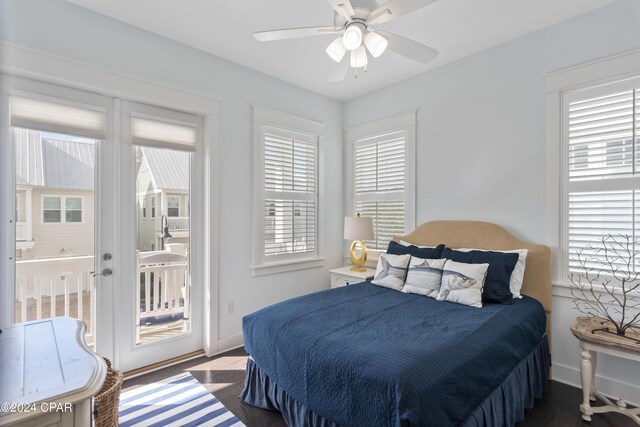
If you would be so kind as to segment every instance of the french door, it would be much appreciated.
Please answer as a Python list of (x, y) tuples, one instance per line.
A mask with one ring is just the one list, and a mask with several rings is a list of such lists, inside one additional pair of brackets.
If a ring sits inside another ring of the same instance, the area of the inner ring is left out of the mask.
[(23, 79), (11, 79), (1, 101), (9, 119), (2, 121), (2, 155), (10, 155), (11, 174), (3, 174), (3, 200), (14, 198), (6, 230), (14, 245), (9, 249), (13, 288), (2, 290), (15, 303), (5, 306), (4, 321), (22, 322), (63, 315), (77, 318), (86, 324), (86, 341), (96, 352), (113, 360), (120, 369), (127, 371), (202, 349), (202, 305), (192, 303), (202, 300), (202, 287), (192, 285), (199, 282), (201, 238), (192, 230), (203, 222), (198, 215), (201, 190), (194, 177), (202, 171), (196, 155), (202, 136), (202, 122), (197, 116)]

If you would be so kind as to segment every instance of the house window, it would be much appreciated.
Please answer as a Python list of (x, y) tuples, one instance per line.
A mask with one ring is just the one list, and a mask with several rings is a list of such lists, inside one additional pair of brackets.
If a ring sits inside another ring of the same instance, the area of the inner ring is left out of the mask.
[(153, 196), (150, 198), (151, 208), (151, 218), (156, 218), (156, 207), (155, 202), (156, 204), (156, 200), (155, 196)]
[(350, 187), (348, 191), (350, 202), (348, 208), (351, 214), (359, 214), (373, 218), (375, 239), (366, 243), (368, 247), (375, 250), (385, 250), (392, 238), (413, 229), (415, 222), (414, 213), (414, 172), (411, 154), (415, 146), (415, 112), (350, 129), (347, 133), (350, 146)]
[(591, 259), (586, 263), (597, 271), (604, 270), (597, 261), (603, 261), (602, 238), (609, 236), (630, 235), (635, 242), (640, 220), (636, 213), (640, 197), (640, 174), (638, 170), (638, 161), (634, 162), (638, 139), (636, 122), (640, 121), (640, 113), (636, 110), (640, 102), (640, 86), (637, 81), (566, 93), (564, 105), (564, 148), (567, 170), (565, 174), (563, 227), (566, 258), (564, 265), (566, 275), (581, 268), (577, 259), (578, 253), (582, 253), (581, 259)]
[(82, 197), (56, 196), (45, 196), (42, 198), (43, 208), (43, 223), (82, 223)]
[(147, 218), (147, 199), (145, 196), (142, 200), (142, 218)]
[(62, 222), (61, 197), (43, 197), (43, 222), (48, 223), (58, 223)]
[(65, 219), (67, 223), (78, 223), (82, 222), (82, 199), (78, 197), (67, 197), (65, 200)]
[(169, 196), (167, 200), (167, 216), (170, 217), (179, 217), (180, 215), (180, 198), (177, 196)]
[(255, 221), (260, 224), (254, 240), (254, 274), (264, 274), (277, 271), (263, 267), (276, 264), (285, 265), (284, 271), (299, 268), (306, 268), (305, 261), (318, 265), (320, 251), (318, 238), (319, 196), (318, 162), (321, 137), (324, 127), (320, 124), (264, 110), (255, 109), (257, 149), (261, 157), (256, 159), (256, 170), (260, 171), (259, 179), (256, 183)]

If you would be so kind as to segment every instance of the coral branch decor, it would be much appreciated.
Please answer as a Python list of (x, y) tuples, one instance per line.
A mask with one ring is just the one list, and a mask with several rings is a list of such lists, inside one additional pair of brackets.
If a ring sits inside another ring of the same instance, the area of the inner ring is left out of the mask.
[(640, 244), (636, 245), (633, 236), (621, 235), (607, 235), (601, 239), (601, 245), (595, 246), (589, 244), (583, 249), (579, 249), (572, 261), (572, 270), (569, 276), (571, 284), (571, 294), (575, 308), (582, 313), (590, 317), (606, 319), (613, 328), (605, 327), (594, 329), (593, 333), (600, 331), (625, 336), (629, 328), (640, 328)]

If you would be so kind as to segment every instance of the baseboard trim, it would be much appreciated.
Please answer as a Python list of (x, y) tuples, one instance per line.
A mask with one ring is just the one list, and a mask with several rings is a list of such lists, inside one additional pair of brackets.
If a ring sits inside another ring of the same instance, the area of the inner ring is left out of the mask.
[(187, 354), (163, 361), (132, 370), (124, 373), (124, 379), (127, 380), (139, 376), (171, 366), (187, 361), (201, 357), (205, 355), (203, 350), (199, 350)]
[[(623, 398), (628, 403), (634, 406), (639, 406), (640, 398), (640, 387), (636, 385), (626, 383), (608, 377), (604, 377), (596, 374), (595, 382), (599, 391), (611, 398)], [(552, 380), (579, 388), (581, 388), (580, 373), (579, 369), (559, 363), (552, 363)]]
[(218, 354), (234, 349), (238, 348), (243, 346), (244, 344), (243, 334), (237, 334), (239, 335), (234, 335), (218, 339), (217, 344), (217, 349), (216, 353), (208, 355), (209, 357)]

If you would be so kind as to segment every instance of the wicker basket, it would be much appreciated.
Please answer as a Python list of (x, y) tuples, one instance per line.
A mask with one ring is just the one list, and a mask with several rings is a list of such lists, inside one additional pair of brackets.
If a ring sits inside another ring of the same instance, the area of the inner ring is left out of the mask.
[(119, 400), (121, 388), (123, 380), (123, 373), (111, 367), (111, 362), (106, 358), (104, 358), (108, 369), (104, 384), (98, 393), (94, 396), (94, 418), (96, 427), (118, 427)]

